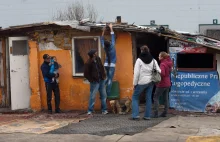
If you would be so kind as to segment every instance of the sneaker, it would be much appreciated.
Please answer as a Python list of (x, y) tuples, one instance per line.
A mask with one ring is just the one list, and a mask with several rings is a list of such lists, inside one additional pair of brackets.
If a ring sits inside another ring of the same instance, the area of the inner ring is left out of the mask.
[(136, 118), (131, 117), (130, 119), (129, 117), (129, 120), (140, 121), (140, 117), (136, 117)]
[(54, 113), (64, 113), (59, 109), (54, 111), (56, 112)]
[(87, 112), (87, 115), (92, 115), (92, 112)]
[(143, 117), (144, 120), (150, 120), (152, 118), (148, 117)]
[(104, 115), (108, 114), (108, 111), (105, 111), (101, 113)]

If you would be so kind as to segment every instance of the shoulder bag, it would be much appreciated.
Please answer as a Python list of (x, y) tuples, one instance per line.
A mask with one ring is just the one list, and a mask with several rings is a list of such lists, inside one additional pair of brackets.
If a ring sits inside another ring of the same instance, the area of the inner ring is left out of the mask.
[(156, 70), (155, 60), (153, 58), (153, 64), (152, 75), (152, 79), (151, 77), (152, 82), (156, 84), (160, 82), (161, 81), (161, 77), (160, 73)]

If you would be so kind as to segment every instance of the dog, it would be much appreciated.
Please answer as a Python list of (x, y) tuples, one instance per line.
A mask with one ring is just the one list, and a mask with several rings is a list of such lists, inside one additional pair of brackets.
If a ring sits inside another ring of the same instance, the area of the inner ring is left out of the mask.
[(129, 97), (124, 98), (119, 100), (112, 100), (110, 101), (110, 105), (112, 109), (112, 112), (115, 114), (126, 114), (130, 112), (132, 107), (131, 100)]

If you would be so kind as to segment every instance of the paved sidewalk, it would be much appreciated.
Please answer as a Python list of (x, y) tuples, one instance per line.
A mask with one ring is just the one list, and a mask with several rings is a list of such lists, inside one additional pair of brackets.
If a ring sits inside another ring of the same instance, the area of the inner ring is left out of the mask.
[[(20, 142), (39, 142), (37, 141), (46, 142), (64, 142), (62, 141), (69, 142), (103, 142), (101, 141), (110, 142), (185, 142), (187, 139), (187, 142), (207, 142), (208, 139), (213, 140), (209, 142), (217, 142), (218, 139), (220, 139), (220, 117), (202, 116), (199, 117), (195, 116), (188, 116), (184, 117), (180, 116), (176, 116), (164, 121), (157, 125), (153, 127), (149, 128), (142, 132), (134, 135), (116, 135), (100, 136), (84, 134), (43, 134), (39, 135), (29, 134), (0, 134), (0, 142), (15, 142), (13, 141)], [(202, 137), (194, 137), (196, 136), (204, 136)]]
[(46, 113), (29, 113), (27, 114), (4, 114), (0, 115), (0, 133), (24, 133), (41, 134), (60, 128), (68, 125), (73, 123), (77, 123), (88, 118), (89, 117), (85, 115), (81, 115), (78, 113), (70, 113), (54, 114), (50, 115)]
[[(193, 139), (189, 136), (220, 136), (220, 117), (212, 117), (204, 116), (206, 117), (200, 116), (201, 117), (194, 116), (190, 116), (184, 117), (180, 116), (176, 116), (164, 121), (157, 125), (151, 128), (146, 129), (144, 132), (131, 136), (125, 136), (119, 141), (122, 142), (127, 142), (136, 141), (145, 142), (143, 141), (150, 142), (184, 142), (188, 139), (186, 138)], [(187, 141), (190, 142), (195, 142), (193, 141)], [(199, 142), (201, 141), (196, 141)]]

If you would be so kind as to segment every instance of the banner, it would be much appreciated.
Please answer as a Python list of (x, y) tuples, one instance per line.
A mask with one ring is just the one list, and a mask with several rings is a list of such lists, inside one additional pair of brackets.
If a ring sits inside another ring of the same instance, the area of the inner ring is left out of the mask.
[(217, 71), (203, 72), (191, 72), (193, 71), (184, 72), (178, 71), (176, 67), (177, 54), (180, 53), (206, 53), (206, 48), (190, 43), (180, 41), (171, 39), (169, 41), (169, 53), (174, 63), (174, 66), (171, 75), (172, 86), (171, 89), (169, 96), (170, 103), (170, 107), (177, 109), (175, 110), (186, 111), (203, 112), (207, 111), (214, 112), (220, 111), (220, 97), (219, 84), (218, 75)]
[[(170, 107), (177, 109), (175, 110), (184, 111), (191, 111), (198, 112), (213, 111), (214, 108), (219, 107), (216, 105), (220, 104), (220, 98), (219, 85), (217, 70), (212, 72), (177, 72), (176, 74), (172, 73), (171, 76), (172, 85), (170, 95), (169, 97), (170, 101)], [(218, 101), (214, 98), (219, 98)]]

